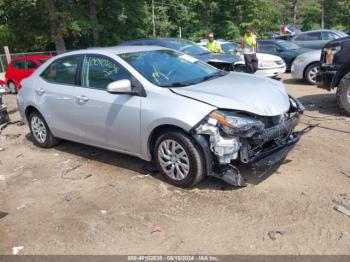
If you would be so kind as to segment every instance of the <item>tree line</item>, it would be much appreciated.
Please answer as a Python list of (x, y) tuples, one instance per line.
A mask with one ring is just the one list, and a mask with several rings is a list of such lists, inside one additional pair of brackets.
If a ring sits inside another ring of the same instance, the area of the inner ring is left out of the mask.
[[(210, 31), (221, 38), (230, 39), (237, 39), (242, 33), (245, 25), (253, 25), (259, 37), (264, 37), (267, 32), (279, 31), (282, 24), (292, 23), (303, 30), (320, 29), (320, 27), (338, 29), (348, 31), (350, 23), (350, 0), (0, 0), (0, 46), (8, 45), (12, 52), (51, 50), (63, 51), (94, 46), (112, 46), (126, 40), (151, 36), (155, 33), (158, 37), (181, 37), (197, 41), (204, 37)], [(153, 33), (153, 23), (155, 27)]]

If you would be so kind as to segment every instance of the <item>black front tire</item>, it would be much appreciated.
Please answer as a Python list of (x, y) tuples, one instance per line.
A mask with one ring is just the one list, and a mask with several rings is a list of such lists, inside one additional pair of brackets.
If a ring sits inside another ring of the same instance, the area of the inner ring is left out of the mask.
[[(46, 122), (40, 113), (36, 112), (32, 112), (29, 117), (29, 125), (33, 140), (33, 143), (37, 146), (43, 148), (50, 148), (58, 144), (59, 143), (59, 139), (55, 138), (52, 134)], [(45, 135), (46, 133), (45, 139), (40, 139), (40, 137), (36, 134), (35, 129), (34, 127), (36, 123), (33, 122), (37, 121), (38, 124), (39, 122), (42, 129), (43, 130), (45, 130)]]
[[(156, 141), (153, 154), (156, 165), (162, 176), (171, 184), (176, 186), (185, 188), (193, 186), (201, 181), (205, 176), (205, 161), (202, 153), (199, 148), (191, 138), (191, 137), (183, 132), (179, 131), (170, 131), (159, 136)], [(189, 161), (189, 172), (185, 178), (181, 180), (177, 180), (170, 177), (166, 172), (160, 163), (161, 159), (159, 151), (162, 142), (171, 140), (177, 143), (182, 146), (186, 153), (188, 157)]]

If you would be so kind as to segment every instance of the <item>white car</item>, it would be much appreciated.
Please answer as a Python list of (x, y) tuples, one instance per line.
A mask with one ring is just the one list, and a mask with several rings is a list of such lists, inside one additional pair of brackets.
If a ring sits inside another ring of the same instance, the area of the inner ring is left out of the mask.
[[(280, 77), (278, 76), (286, 71), (286, 65), (283, 59), (277, 56), (268, 54), (261, 53), (257, 53), (258, 63), (258, 69), (256, 73), (254, 74), (267, 77)], [(239, 44), (232, 42), (219, 40), (222, 49), (225, 53), (230, 54), (235, 54), (235, 55), (239, 54), (236, 50), (240, 48)], [(207, 42), (202, 40), (199, 44), (203, 46), (205, 46)], [(243, 61), (244, 59), (243, 54), (241, 54)]]
[(319, 71), (321, 52), (321, 50), (315, 50), (313, 51), (307, 52), (300, 55), (296, 58), (292, 64), (291, 69), (291, 73), (293, 78), (296, 79), (302, 79), (306, 82), (313, 85), (316, 83), (316, 76)]

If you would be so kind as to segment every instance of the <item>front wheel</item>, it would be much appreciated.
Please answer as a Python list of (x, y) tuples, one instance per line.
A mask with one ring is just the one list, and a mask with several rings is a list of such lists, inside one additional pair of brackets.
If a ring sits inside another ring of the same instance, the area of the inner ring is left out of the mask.
[(338, 86), (336, 95), (337, 97), (337, 101), (338, 105), (342, 111), (344, 111), (349, 117), (350, 115), (350, 73), (349, 73), (343, 77)]
[(316, 76), (319, 71), (320, 67), (319, 63), (316, 63), (309, 65), (305, 71), (304, 80), (308, 83), (312, 85), (315, 85), (316, 83)]
[(190, 187), (196, 184), (204, 178), (204, 161), (201, 153), (199, 149), (188, 135), (182, 132), (171, 131), (171, 132), (166, 133), (159, 136), (156, 142), (154, 152), (154, 158), (157, 166), (162, 176), (170, 183), (176, 186), (183, 187)]
[(58, 139), (54, 137), (49, 129), (49, 128), (44, 119), (38, 112), (34, 112), (30, 114), (29, 119), (29, 123), (30, 129), (33, 139), (33, 143), (37, 146), (43, 148), (49, 148), (55, 146), (59, 141)]

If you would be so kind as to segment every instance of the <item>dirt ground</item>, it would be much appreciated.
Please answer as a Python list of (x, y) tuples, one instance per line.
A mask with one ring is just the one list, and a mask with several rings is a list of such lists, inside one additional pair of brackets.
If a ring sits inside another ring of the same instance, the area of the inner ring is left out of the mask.
[[(70, 142), (63, 142), (55, 148), (46, 150), (35, 147), (31, 142), (28, 127), (12, 125), (4, 129), (0, 143), (0, 174), (6, 179), (0, 183), (0, 254), (12, 254), (12, 247), (23, 246), (19, 254), (350, 254), (350, 218), (334, 210), (332, 200), (350, 204), (350, 118), (342, 116), (338, 110), (334, 92), (329, 92), (291, 80), (289, 75), (284, 75), (284, 80), (290, 93), (302, 101), (307, 109), (299, 125), (300, 129), (311, 123), (320, 124), (305, 135), (280, 167), (274, 172), (256, 173), (246, 170), (244, 174), (248, 180), (248, 186), (244, 188), (234, 188), (214, 179), (207, 179), (192, 189), (181, 189), (165, 184), (158, 174), (150, 175), (144, 171), (145, 162), (135, 158)], [(6, 95), (3, 100), (9, 105), (11, 120), (19, 120), (19, 114), (15, 110), (15, 95)]]

